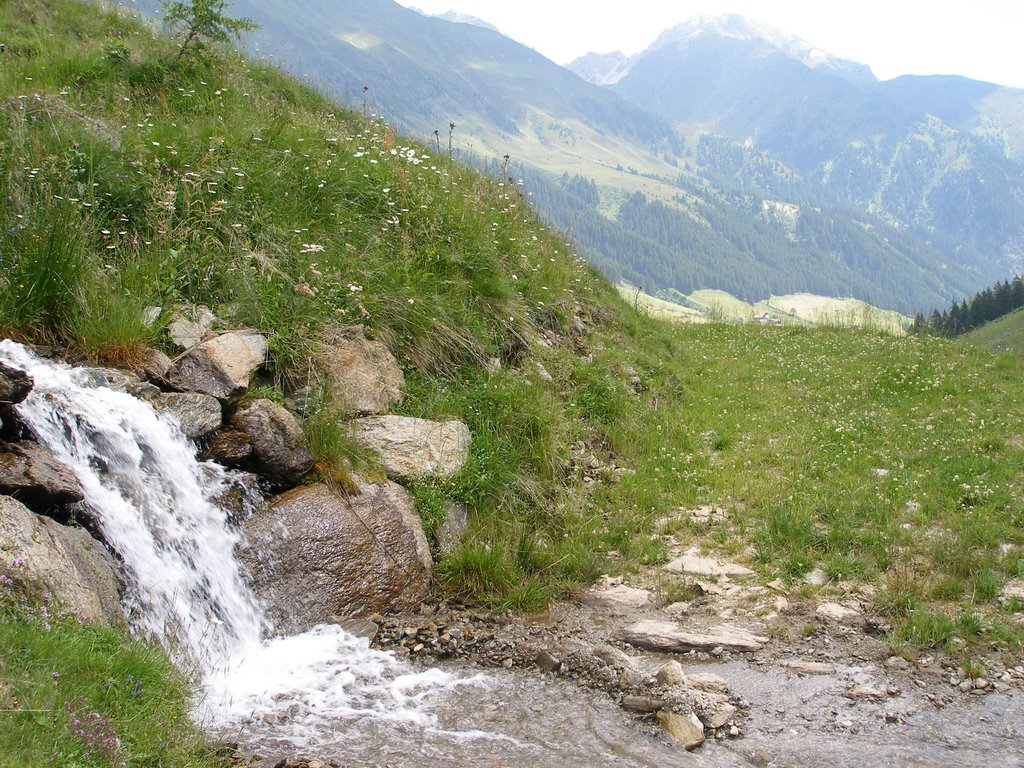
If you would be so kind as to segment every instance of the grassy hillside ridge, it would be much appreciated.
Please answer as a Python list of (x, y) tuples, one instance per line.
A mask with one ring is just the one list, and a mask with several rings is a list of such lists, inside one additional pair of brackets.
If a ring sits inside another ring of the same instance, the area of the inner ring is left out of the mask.
[(1011, 353), (1019, 355), (1024, 353), (1024, 309), (1019, 309), (998, 319), (988, 323), (967, 334), (964, 338), (969, 341), (994, 350), (1001, 353)]
[[(410, 488), (429, 528), (451, 499), (468, 505), (472, 523), (463, 546), (438, 563), (439, 592), (498, 608), (538, 608), (600, 576), (662, 561), (668, 547), (654, 524), (679, 509), (712, 502), (732, 510), (727, 522), (702, 527), (681, 516), (675, 533), (758, 568), (759, 578), (791, 581), (819, 566), (831, 577), (824, 594), (841, 594), (864, 585), (888, 623), (894, 652), (933, 648), (959, 654), (1020, 656), (1024, 631), (998, 595), (1008, 580), (1024, 576), (1024, 367), (1018, 359), (935, 338), (800, 327), (764, 328), (713, 323), (679, 327), (648, 319), (542, 226), (516, 188), (459, 166), (259, 64), (223, 52), (174, 62), (177, 46), (118, 13), (68, 0), (11, 0), (0, 8), (0, 326), (5, 334), (51, 344), (102, 362), (130, 362), (149, 345), (162, 343), (167, 312), (178, 304), (207, 303), (229, 324), (256, 327), (271, 339), (273, 371), (261, 388), (276, 397), (305, 383), (308, 357), (325, 325), (359, 323), (393, 350), (408, 375), (407, 415), (463, 418), (473, 433), (470, 463), (458, 476)], [(306, 415), (307, 433), (325, 473), (360, 457), (349, 445), (334, 404), (324, 402)], [(147, 305), (165, 310), (153, 327), (142, 320)]]

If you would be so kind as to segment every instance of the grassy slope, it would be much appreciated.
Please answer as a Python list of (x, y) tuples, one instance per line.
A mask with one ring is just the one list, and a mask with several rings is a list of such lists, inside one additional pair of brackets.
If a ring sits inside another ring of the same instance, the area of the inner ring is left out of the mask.
[(1017, 310), (1005, 316), (986, 324), (966, 335), (965, 339), (1000, 352), (1008, 352), (1018, 354), (1024, 353), (1024, 310)]
[[(0, 8), (0, 35), (6, 46), (0, 70), (0, 259), (0, 326), (16, 336), (70, 346), (99, 359), (128, 360), (158, 335), (140, 322), (141, 307), (206, 302), (231, 322), (257, 327), (270, 337), (276, 370), (264, 386), (287, 389), (304, 382), (304, 364), (324, 323), (360, 322), (392, 348), (407, 370), (409, 415), (465, 418), (474, 436), (470, 465), (457, 477), (412, 488), (421, 512), (432, 525), (449, 498), (467, 503), (473, 521), (464, 546), (439, 564), (440, 588), (455, 596), (516, 608), (536, 607), (607, 572), (660, 561), (666, 550), (653, 525), (674, 508), (712, 502), (736, 507), (729, 523), (691, 531), (694, 540), (754, 563), (765, 580), (823, 567), (839, 586), (848, 581), (876, 584), (879, 609), (893, 621), (893, 642), (1020, 655), (1022, 630), (995, 598), (1006, 580), (1024, 575), (1024, 418), (1021, 362), (943, 340), (801, 327), (668, 326), (643, 316), (542, 227), (515, 191), (446, 162), (377, 124), (368, 124), (270, 70), (227, 55), (174, 64), (174, 48), (121, 17), (64, 0), (13, 0)], [(349, 453), (329, 402), (307, 421), (323, 465)], [(630, 471), (587, 486), (579, 467), (591, 455)]]

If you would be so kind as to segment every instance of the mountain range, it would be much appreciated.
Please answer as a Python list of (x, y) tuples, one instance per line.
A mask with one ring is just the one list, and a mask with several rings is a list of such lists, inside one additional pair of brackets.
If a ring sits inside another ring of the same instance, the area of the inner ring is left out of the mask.
[[(569, 233), (581, 254), (615, 280), (623, 279), (665, 296), (718, 288), (750, 301), (795, 291), (853, 297), (909, 313), (941, 306), (1019, 271), (1024, 261), (1024, 91), (955, 77), (906, 77), (880, 82), (866, 66), (831, 56), (805, 42), (734, 16), (696, 19), (668, 30), (637, 56), (589, 54), (564, 68), (474, 19), (430, 17), (387, 0), (312, 0), (298, 5), (274, 0), (236, 0), (229, 10), (263, 25), (246, 43), (252, 51), (269, 56), (338, 98), (377, 114), (446, 154), (450, 150), (494, 173), (511, 174), (552, 225)], [(132, 5), (155, 12), (157, 0), (143, 0)]]

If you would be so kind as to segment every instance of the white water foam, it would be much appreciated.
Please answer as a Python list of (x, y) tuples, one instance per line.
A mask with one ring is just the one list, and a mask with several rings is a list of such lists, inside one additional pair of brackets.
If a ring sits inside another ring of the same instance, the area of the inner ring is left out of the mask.
[(240, 537), (228, 522), (228, 514), (211, 501), (224, 491), (231, 475), (216, 464), (196, 461), (195, 450), (168, 414), (157, 414), (151, 406), (123, 390), (123, 377), (105, 370), (76, 368), (40, 359), (18, 344), (0, 340), (0, 360), (31, 375), (35, 387), (17, 412), (39, 440), (75, 473), (85, 493), (87, 511), (119, 558), (128, 588), (126, 606), (134, 631), (163, 643), (178, 663), (201, 683), (195, 709), (196, 718), (211, 730), (230, 731), (253, 721), (275, 722), (275, 737), (299, 746), (315, 745), (326, 726), (336, 740), (339, 721), (373, 719), (430, 729), (436, 725), (428, 707), (432, 700), (459, 686), (480, 684), (480, 677), (459, 679), (436, 669), (416, 673), (389, 653), (372, 650), (367, 640), (353, 636), (337, 626), (321, 626), (299, 636), (264, 639), (265, 620), (243, 579), (233, 552)]

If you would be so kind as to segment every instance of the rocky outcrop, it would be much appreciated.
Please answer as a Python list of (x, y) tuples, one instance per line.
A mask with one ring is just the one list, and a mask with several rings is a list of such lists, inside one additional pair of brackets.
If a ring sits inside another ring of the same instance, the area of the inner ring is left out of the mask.
[(373, 416), (355, 420), (349, 424), (354, 438), (359, 444), (376, 452), (388, 477), (400, 481), (411, 481), (427, 477), (450, 476), (460, 470), (469, 459), (470, 433), (465, 423), (455, 420), (439, 422), (401, 416)]
[(83, 500), (83, 494), (75, 475), (48, 451), (36, 443), (24, 442), (16, 444), (0, 444), (0, 493), (15, 497), (34, 510), (44, 512), (55, 506), (77, 502)]
[(621, 639), (634, 647), (657, 651), (683, 653), (694, 650), (707, 652), (717, 649), (728, 651), (747, 652), (759, 650), (768, 642), (768, 638), (756, 635), (748, 630), (736, 627), (719, 626), (703, 631), (686, 631), (675, 623), (651, 620), (639, 621), (623, 630)]
[(290, 412), (270, 400), (260, 399), (249, 403), (234, 414), (230, 421), (232, 427), (247, 436), (251, 449), (250, 461), (255, 470), (277, 483), (284, 485), (295, 485), (312, 469), (314, 462), (312, 454), (305, 445), (301, 425)]
[(118, 584), (113, 560), (103, 546), (82, 529), (65, 526), (49, 518), (37, 515), (12, 498), (0, 495), (0, 570), (10, 578), (18, 578), (37, 583), (51, 595), (56, 605), (86, 620), (108, 623), (122, 623), (124, 619), (119, 603)]
[(224, 334), (203, 342), (182, 355), (167, 375), (167, 382), (175, 389), (209, 395), (223, 402), (231, 401), (245, 392), (255, 371), (263, 365), (268, 351), (267, 339), (255, 331), (238, 331)]
[(362, 325), (329, 330), (322, 338), (316, 357), (316, 373), (322, 378), (325, 393), (332, 402), (340, 403), (348, 413), (356, 415), (372, 415), (388, 413), (392, 405), (401, 404), (403, 397), (404, 375), (396, 359), (383, 343), (366, 339)]
[(428, 593), (432, 565), (428, 546), (410, 494), (395, 483), (371, 484), (355, 478), (360, 493), (349, 495), (321, 484), (298, 488), (272, 499), (267, 510), (247, 519), (243, 528), (247, 542), (240, 552), (256, 594), (263, 603), (277, 633), (287, 634), (304, 630), (337, 616), (356, 616), (379, 612), (408, 610), (417, 606)]

